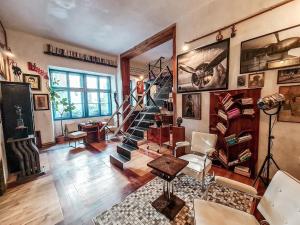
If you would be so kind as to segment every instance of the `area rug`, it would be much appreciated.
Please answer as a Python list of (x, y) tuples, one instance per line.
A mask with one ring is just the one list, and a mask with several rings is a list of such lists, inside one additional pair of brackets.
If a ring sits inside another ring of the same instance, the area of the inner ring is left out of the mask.
[[(201, 192), (201, 183), (193, 178), (185, 175), (184, 175), (179, 178), (174, 179), (175, 194), (180, 198), (186, 202), (186, 204), (172, 222), (154, 209), (151, 204), (153, 201), (161, 195), (163, 183), (161, 179), (157, 177), (125, 198), (125, 200), (120, 203), (115, 205), (110, 209), (102, 213), (93, 219), (95, 225), (146, 225), (150, 224), (157, 225), (192, 225), (194, 220), (193, 203), (193, 199), (203, 199), (206, 194)], [(211, 201), (220, 203), (246, 212), (250, 212), (251, 206), (253, 199), (252, 197), (221, 186), (214, 186), (208, 193), (208, 200)], [(206, 182), (211, 178), (207, 177)]]

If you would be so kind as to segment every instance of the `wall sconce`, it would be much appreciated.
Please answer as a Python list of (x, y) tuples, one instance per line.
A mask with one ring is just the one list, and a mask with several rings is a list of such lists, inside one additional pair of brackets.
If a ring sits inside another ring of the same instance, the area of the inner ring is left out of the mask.
[(236, 32), (237, 30), (235, 26), (235, 25), (236, 24), (232, 25), (231, 30), (231, 38), (234, 38), (236, 36)]
[(220, 30), (217, 35), (216, 38), (217, 41), (222, 41), (223, 40), (223, 36), (221, 32), (221, 30)]

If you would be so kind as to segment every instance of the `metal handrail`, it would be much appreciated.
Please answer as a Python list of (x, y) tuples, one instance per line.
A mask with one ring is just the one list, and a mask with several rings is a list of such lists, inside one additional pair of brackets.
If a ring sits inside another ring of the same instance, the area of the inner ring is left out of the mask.
[(153, 82), (154, 83), (151, 83), (147, 90), (143, 93), (142, 97), (140, 98), (135, 106), (128, 114), (122, 122), (120, 126), (117, 129), (114, 134), (114, 136), (116, 136), (122, 128), (124, 125), (128, 120), (132, 114), (137, 108), (143, 100), (144, 97), (148, 94), (152, 87), (160, 77), (167, 68), (167, 66), (164, 68), (163, 68), (159, 74)]

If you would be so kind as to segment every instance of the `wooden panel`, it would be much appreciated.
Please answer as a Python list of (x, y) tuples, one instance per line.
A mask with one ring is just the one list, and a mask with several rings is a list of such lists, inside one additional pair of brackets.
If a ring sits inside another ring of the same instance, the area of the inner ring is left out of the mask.
[[(177, 142), (185, 141), (185, 127), (183, 127), (173, 126), (172, 129), (173, 138), (172, 139), (172, 148), (174, 149), (176, 145)], [(178, 148), (176, 152), (176, 157), (179, 157), (185, 154), (185, 149), (183, 146), (182, 148)]]
[(150, 126), (148, 130), (147, 131), (147, 137), (148, 141), (151, 141), (156, 143), (160, 145), (165, 142), (169, 141), (170, 139), (170, 127), (168, 126), (157, 127), (155, 126)]

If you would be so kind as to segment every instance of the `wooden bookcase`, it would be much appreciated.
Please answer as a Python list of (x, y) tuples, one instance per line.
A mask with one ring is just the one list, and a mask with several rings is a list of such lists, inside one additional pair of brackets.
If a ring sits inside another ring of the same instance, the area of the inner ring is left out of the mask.
[[(261, 89), (240, 89), (236, 90), (224, 91), (210, 92), (210, 133), (214, 133), (218, 135), (216, 150), (214, 154), (215, 159), (213, 163), (220, 164), (227, 169), (233, 171), (236, 166), (241, 166), (248, 167), (250, 170), (252, 178), (255, 174), (255, 166), (257, 161), (258, 155), (259, 127), (259, 117), (260, 113), (256, 104), (261, 95)], [(225, 119), (217, 113), (221, 110), (228, 116), (228, 112), (234, 109), (237, 110), (241, 113), (233, 117)], [(249, 149), (251, 156), (246, 160), (237, 162), (232, 165), (232, 162), (239, 159), (239, 155), (247, 149)], [(231, 96), (232, 104), (229, 108), (224, 107), (222, 100), (227, 96)], [(236, 143), (227, 144), (226, 138), (231, 135), (236, 135)], [(253, 139), (242, 142), (238, 142), (239, 138), (246, 135), (250, 135)], [(221, 132), (217, 127), (217, 123), (222, 123), (226, 128), (226, 132)], [(245, 109), (254, 109), (253, 115), (247, 115), (243, 114)], [(247, 99), (245, 98), (252, 99), (253, 103), (251, 104), (242, 104), (242, 99)]]

